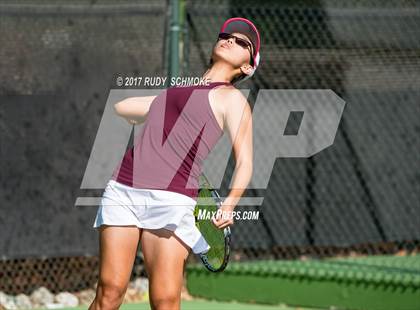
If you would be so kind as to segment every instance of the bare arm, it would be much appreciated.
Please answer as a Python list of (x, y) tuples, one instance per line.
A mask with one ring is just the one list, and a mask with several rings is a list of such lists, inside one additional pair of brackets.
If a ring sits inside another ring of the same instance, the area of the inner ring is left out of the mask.
[(120, 116), (125, 118), (129, 123), (134, 125), (143, 123), (145, 120), (149, 111), (150, 106), (153, 101), (157, 96), (145, 96), (143, 97), (133, 97), (127, 98), (119, 102), (114, 105), (115, 112)]
[(231, 95), (225, 111), (225, 127), (232, 143), (235, 161), (235, 168), (231, 190), (229, 194), (222, 204), (232, 211), (239, 201), (251, 179), (253, 168), (253, 156), (252, 125), (252, 115), (250, 106), (246, 99), (239, 90), (235, 90)]
[(217, 215), (212, 221), (215, 226), (222, 229), (233, 224), (233, 211), (239, 201), (250, 181), (253, 169), (252, 115), (250, 106), (246, 99), (239, 90), (234, 89), (219, 91), (218, 100), (224, 100), (224, 129), (227, 133), (232, 143), (235, 160), (235, 169), (233, 178), (231, 191), (222, 203), (221, 210), (225, 214), (221, 216)]

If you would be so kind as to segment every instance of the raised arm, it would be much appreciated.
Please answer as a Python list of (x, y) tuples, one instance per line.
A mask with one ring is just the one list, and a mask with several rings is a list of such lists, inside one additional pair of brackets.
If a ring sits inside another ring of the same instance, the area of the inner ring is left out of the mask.
[(140, 124), (144, 122), (147, 116), (151, 104), (156, 97), (157, 96), (145, 96), (143, 97), (130, 97), (118, 102), (114, 106), (115, 112), (120, 116), (125, 118), (129, 123), (135, 125)]

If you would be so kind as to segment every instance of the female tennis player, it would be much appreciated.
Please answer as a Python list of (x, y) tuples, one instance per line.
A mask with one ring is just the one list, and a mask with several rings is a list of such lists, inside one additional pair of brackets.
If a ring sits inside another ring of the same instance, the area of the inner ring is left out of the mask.
[[(223, 202), (221, 209), (229, 213), (234, 209), (248, 184), (252, 174), (252, 119), (250, 106), (242, 93), (232, 84), (251, 77), (259, 64), (260, 35), (253, 23), (243, 18), (231, 18), (224, 23), (212, 51), (210, 65), (203, 77), (209, 80), (208, 84), (183, 87), (171, 87), (152, 97), (131, 97), (119, 102), (115, 106), (116, 113), (132, 124), (144, 123), (143, 130), (135, 139), (134, 146), (127, 151), (106, 187), (93, 226), (99, 230), (100, 268), (96, 296), (88, 309), (118, 309), (122, 303), (130, 279), (139, 241), (143, 252), (146, 271), (149, 279), (149, 298), (152, 309), (179, 309), (185, 263), (190, 252), (201, 253), (208, 250), (209, 246), (196, 227), (193, 213), (197, 198), (202, 163), (225, 131), (232, 142), (236, 165), (231, 191)], [(221, 229), (233, 224), (233, 218), (216, 217), (212, 222)]]

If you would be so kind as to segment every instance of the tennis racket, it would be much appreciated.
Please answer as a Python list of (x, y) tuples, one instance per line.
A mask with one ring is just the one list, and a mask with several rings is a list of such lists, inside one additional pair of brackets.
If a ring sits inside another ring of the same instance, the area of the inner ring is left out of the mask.
[[(230, 248), (231, 232), (229, 227), (224, 228), (223, 230), (216, 227), (208, 216), (202, 217), (202, 215), (215, 214), (221, 206), (222, 200), (218, 193), (212, 186), (204, 174), (200, 175), (200, 188), (198, 194), (198, 198), (194, 213), (196, 220), (196, 225), (211, 248), (207, 252), (199, 254), (201, 261), (208, 270), (212, 272), (220, 272), (224, 270), (228, 264), (230, 252)], [(200, 213), (202, 218), (198, 218)]]

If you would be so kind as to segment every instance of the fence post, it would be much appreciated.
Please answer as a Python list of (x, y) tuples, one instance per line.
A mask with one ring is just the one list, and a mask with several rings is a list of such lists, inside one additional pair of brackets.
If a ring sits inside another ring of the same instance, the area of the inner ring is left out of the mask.
[(180, 22), (180, 0), (171, 0), (170, 29), (169, 28), (170, 36), (170, 40), (169, 63), (169, 70), (168, 74), (169, 80), (173, 77), (179, 76), (179, 72), (180, 40), (181, 27)]

